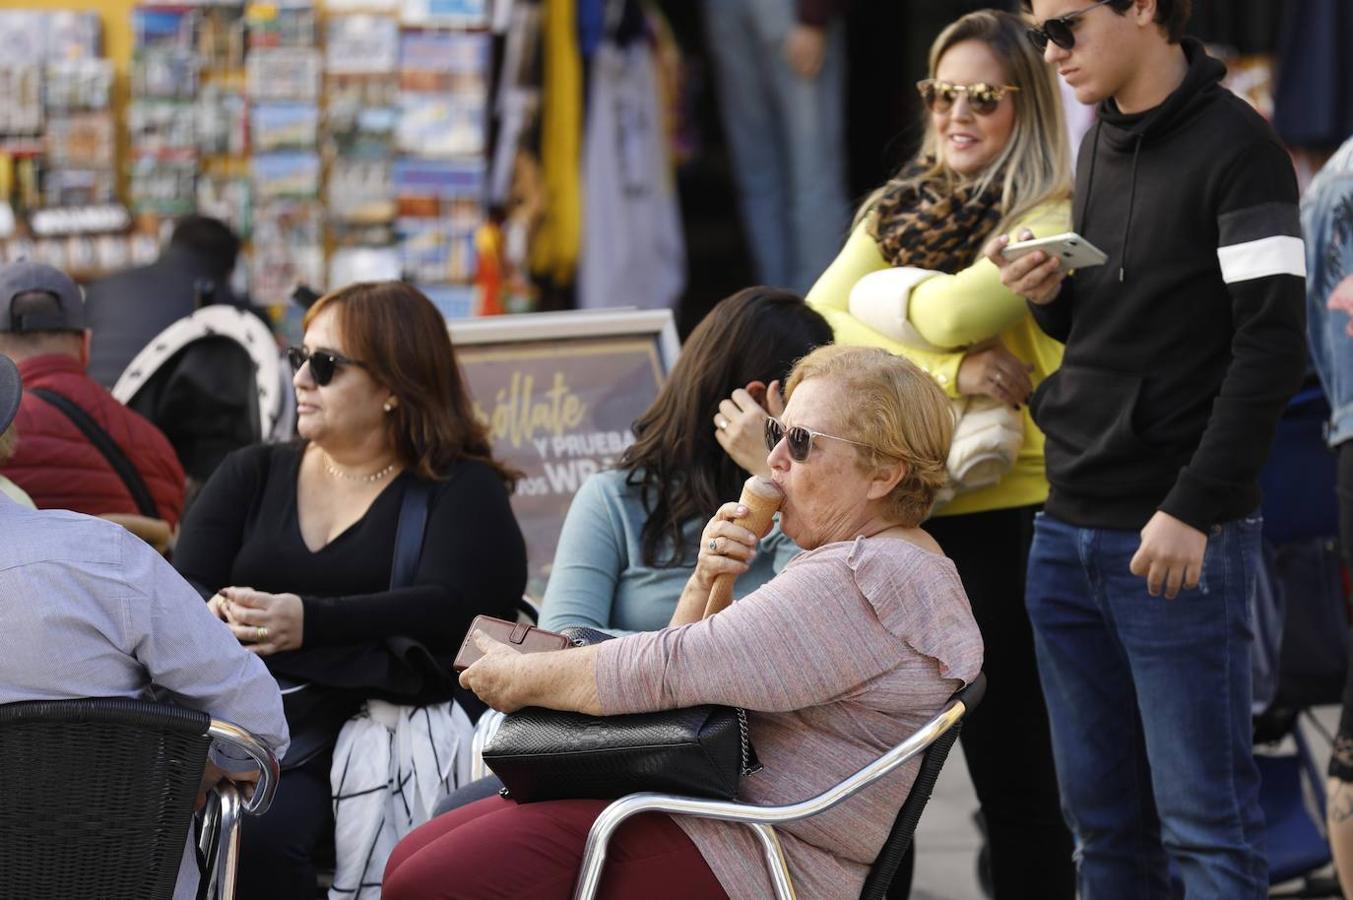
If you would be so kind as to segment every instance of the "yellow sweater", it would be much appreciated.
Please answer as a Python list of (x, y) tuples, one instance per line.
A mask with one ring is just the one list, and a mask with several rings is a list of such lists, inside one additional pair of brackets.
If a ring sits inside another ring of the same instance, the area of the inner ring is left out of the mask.
[[(911, 293), (908, 320), (921, 336), (937, 347), (954, 348), (946, 352), (928, 353), (902, 345), (858, 321), (848, 310), (850, 290), (861, 277), (889, 266), (864, 221), (851, 234), (841, 252), (808, 293), (807, 301), (831, 323), (837, 343), (880, 347), (906, 357), (929, 373), (949, 396), (957, 399), (957, 372), (967, 347), (998, 335), (1009, 351), (1033, 366), (1032, 380), (1035, 387), (1061, 364), (1063, 345), (1042, 333), (1029, 312), (1024, 300), (1001, 285), (997, 267), (985, 258), (957, 274), (932, 277), (918, 285)], [(954, 515), (1044, 503), (1049, 488), (1044, 474), (1043, 435), (1034, 424), (1026, 403), (1022, 410), (1025, 439), (1014, 467), (998, 484), (961, 494), (934, 514), (938, 516)], [(1027, 227), (1039, 238), (1070, 230), (1070, 201), (1060, 201), (1039, 206), (1010, 230), (1012, 234)]]

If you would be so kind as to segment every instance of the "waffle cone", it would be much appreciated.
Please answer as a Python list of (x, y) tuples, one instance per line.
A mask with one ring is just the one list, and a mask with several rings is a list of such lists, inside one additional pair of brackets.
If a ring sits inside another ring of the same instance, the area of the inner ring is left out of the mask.
[[(753, 475), (744, 484), (739, 501), (749, 512), (733, 521), (753, 532), (760, 540), (770, 532), (774, 516), (783, 502), (783, 494), (777, 485), (768, 478)], [(703, 617), (709, 617), (732, 604), (735, 576), (731, 574), (717, 576), (712, 585)]]

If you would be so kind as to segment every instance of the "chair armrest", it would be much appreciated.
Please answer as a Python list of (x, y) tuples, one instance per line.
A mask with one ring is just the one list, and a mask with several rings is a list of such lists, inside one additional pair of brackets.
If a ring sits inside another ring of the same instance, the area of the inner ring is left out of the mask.
[(614, 801), (602, 811), (589, 830), (573, 900), (592, 900), (598, 885), (610, 837), (623, 822), (632, 816), (647, 812), (661, 812), (742, 823), (752, 827), (760, 840), (778, 897), (793, 897), (793, 889), (788, 883), (788, 872), (771, 826), (801, 820), (827, 811), (895, 770), (923, 752), (940, 737), (960, 722), (970, 708), (976, 706), (984, 690), (985, 680), (980, 674), (974, 682), (908, 738), (847, 778), (818, 795), (792, 804), (773, 806), (762, 806), (649, 792), (635, 793)]
[(279, 761), (272, 750), (248, 731), (230, 722), (213, 719), (207, 732), (215, 742), (231, 747), (242, 752), (249, 757), (260, 767), (260, 779), (245, 807), (244, 812), (249, 815), (261, 815), (269, 809), (276, 791), (280, 773)]
[(954, 699), (938, 714), (910, 736), (877, 759), (819, 795), (796, 803), (777, 806), (757, 806), (739, 803), (648, 792), (635, 793), (614, 802), (607, 810), (624, 807), (626, 818), (641, 812), (656, 811), (753, 824), (777, 825), (808, 818), (829, 810), (903, 765), (928, 748), (932, 743), (956, 724), (966, 713), (965, 703)]

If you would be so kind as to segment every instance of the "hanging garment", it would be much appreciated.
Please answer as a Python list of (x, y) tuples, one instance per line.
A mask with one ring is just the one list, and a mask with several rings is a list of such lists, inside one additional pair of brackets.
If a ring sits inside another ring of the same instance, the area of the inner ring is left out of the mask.
[(592, 60), (592, 80), (584, 148), (584, 218), (585, 228), (578, 295), (578, 308), (630, 306), (645, 308), (673, 307), (684, 288), (686, 278), (684, 241), (652, 51), (646, 42), (635, 41), (622, 48), (609, 40), (598, 48)]
[(532, 272), (557, 283), (572, 281), (578, 263), (581, 223), (581, 193), (579, 164), (582, 121), (582, 77), (574, 0), (546, 0), (544, 26), (544, 83), (541, 131), (541, 155), (546, 197), (542, 220), (532, 242), (530, 265)]

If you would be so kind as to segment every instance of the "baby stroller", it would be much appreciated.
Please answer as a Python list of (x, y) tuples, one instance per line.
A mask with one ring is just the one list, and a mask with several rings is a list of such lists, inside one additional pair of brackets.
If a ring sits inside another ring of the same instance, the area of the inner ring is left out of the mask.
[[(1348, 617), (1338, 539), (1338, 512), (1335, 491), (1335, 459), (1324, 443), (1324, 426), (1330, 411), (1320, 387), (1312, 382), (1290, 402), (1279, 425), (1270, 459), (1262, 474), (1264, 529), (1264, 554), (1255, 599), (1255, 734), (1271, 885), (1285, 885), (1271, 897), (1342, 897), (1334, 875), (1320, 872), (1332, 861), (1325, 830), (1325, 766), (1334, 739), (1310, 712), (1312, 706), (1340, 703), (1348, 659)], [(1327, 738), (1327, 746), (1313, 747), (1302, 724)]]

